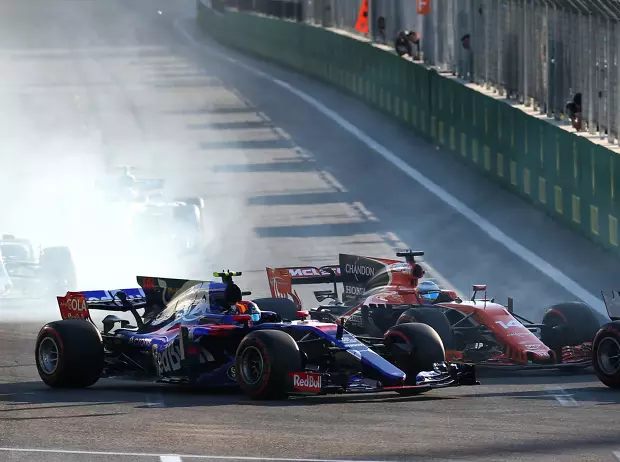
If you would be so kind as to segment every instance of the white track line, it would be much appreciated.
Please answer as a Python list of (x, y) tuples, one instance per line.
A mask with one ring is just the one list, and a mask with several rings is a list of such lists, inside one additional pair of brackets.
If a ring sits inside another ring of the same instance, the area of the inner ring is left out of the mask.
[(0, 448), (0, 452), (38, 453), (83, 455), (102, 456), (122, 456), (140, 458), (156, 457), (165, 462), (176, 462), (188, 459), (223, 460), (231, 461), (235, 460), (242, 461), (296, 462), (384, 462), (376, 460), (349, 460), (329, 459), (307, 458), (285, 458), (263, 457), (237, 456), (196, 455), (183, 455), (129, 452), (101, 451), (85, 451), (75, 450), (45, 449), (39, 448), (35, 449), (21, 448)]
[(368, 147), (440, 199), (480, 229), (492, 239), (502, 245), (508, 250), (547, 276), (560, 286), (580, 299), (605, 316), (606, 311), (602, 301), (558, 269), (510, 237), (486, 219), (407, 163), (387, 148), (379, 143), (341, 116), (310, 95), (287, 83), (212, 48), (206, 48), (181, 26), (181, 21), (190, 18), (185, 18), (174, 23), (177, 30), (192, 43), (211, 54), (228, 61), (259, 77), (263, 78), (273, 83), (297, 96)]
[(553, 388), (548, 388), (547, 392), (552, 395), (561, 406), (568, 407), (576, 407), (580, 406), (578, 402), (574, 399), (572, 394), (568, 393), (564, 388), (558, 387)]

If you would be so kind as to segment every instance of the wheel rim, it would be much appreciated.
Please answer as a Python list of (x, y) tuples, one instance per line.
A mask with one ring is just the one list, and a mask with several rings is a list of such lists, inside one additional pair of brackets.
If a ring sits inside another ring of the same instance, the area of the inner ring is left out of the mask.
[(59, 349), (55, 340), (50, 337), (45, 337), (39, 345), (38, 352), (38, 356), (40, 368), (46, 375), (50, 375), (54, 373), (58, 367)]
[(612, 376), (616, 374), (620, 371), (620, 343), (614, 338), (610, 337), (606, 337), (599, 343), (597, 357), (599, 368), (605, 375)]
[(255, 385), (261, 380), (264, 368), (264, 359), (262, 354), (259, 349), (253, 346), (249, 346), (244, 349), (241, 356), (241, 368), (240, 373), (243, 381), (249, 385)]

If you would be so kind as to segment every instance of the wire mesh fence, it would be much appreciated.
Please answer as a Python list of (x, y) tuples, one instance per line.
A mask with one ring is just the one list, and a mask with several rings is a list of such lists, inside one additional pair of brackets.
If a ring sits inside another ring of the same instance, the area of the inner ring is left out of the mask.
[[(593, 134), (598, 133), (614, 144), (620, 131), (620, 92), (617, 85), (620, 79), (620, 0), (430, 0), (430, 14), (418, 15), (415, 0), (369, 0), (369, 38), (376, 42), (391, 44), (401, 30), (411, 30), (420, 34), (421, 57), (425, 64), (486, 88), (557, 119), (565, 117), (567, 102), (577, 94), (581, 95), (581, 110), (584, 129)], [(283, 12), (275, 15), (324, 27), (336, 28), (362, 35), (354, 29), (363, 0), (219, 0), (234, 4), (243, 4), (243, 8), (273, 15), (274, 8)], [(287, 8), (284, 3), (295, 5)]]

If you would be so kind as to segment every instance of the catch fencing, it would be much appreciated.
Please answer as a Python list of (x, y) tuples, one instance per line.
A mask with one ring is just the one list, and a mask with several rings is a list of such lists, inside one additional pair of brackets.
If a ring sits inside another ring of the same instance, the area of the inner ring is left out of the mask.
[[(339, 88), (385, 114), (424, 139), (453, 153), (468, 166), (482, 173), (572, 229), (620, 255), (620, 204), (618, 190), (620, 183), (620, 157), (616, 150), (583, 136), (576, 136), (542, 117), (535, 117), (500, 98), (492, 97), (432, 68), (416, 64), (355, 38), (327, 29), (333, 14), (321, 18), (315, 14), (311, 17), (323, 27), (316, 27), (299, 23), (309, 18), (308, 3), (304, 0), (296, 3), (303, 8), (288, 10), (279, 7), (276, 18), (227, 10), (223, 14), (215, 13), (212, 4), (217, 0), (199, 0), (199, 23), (204, 31), (223, 44), (280, 64)], [(497, 71), (494, 82), (483, 73), (480, 80), (483, 84), (494, 85), (508, 96), (519, 94), (507, 92), (508, 85), (496, 76), (506, 75)], [(448, 71), (458, 72), (458, 59), (443, 60)], [(456, 48), (443, 47), (446, 57)], [(575, 58), (565, 48), (563, 57)], [(436, 40), (433, 52), (442, 49)], [(471, 67), (473, 78), (479, 64)], [(413, 149), (402, 156), (415, 155)], [(454, 41), (458, 39), (458, 31), (454, 31)], [(512, 62), (517, 70), (519, 62)], [(514, 52), (506, 47), (503, 52)], [(248, 2), (257, 0), (231, 0)]]
[[(620, 0), (430, 0), (430, 15), (417, 15), (415, 0), (370, 0), (370, 37), (373, 41), (391, 43), (400, 30), (413, 30), (421, 34), (421, 48), (424, 62), (442, 72), (447, 72), (538, 110), (542, 114), (559, 119), (564, 118), (567, 103), (577, 92), (582, 94), (582, 115), (585, 129), (615, 144), (620, 132), (620, 93), (617, 88), (620, 77)], [(342, 29), (356, 33), (355, 26), (362, 0), (300, 0), (305, 21), (317, 25)], [(381, 34), (378, 26), (380, 16), (385, 20), (385, 35)], [(463, 46), (462, 37), (470, 36), (470, 49)]]

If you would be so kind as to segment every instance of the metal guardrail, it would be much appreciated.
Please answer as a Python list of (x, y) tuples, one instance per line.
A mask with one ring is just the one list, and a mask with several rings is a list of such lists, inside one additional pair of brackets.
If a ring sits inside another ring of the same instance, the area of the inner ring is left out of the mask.
[[(442, 72), (448, 72), (533, 108), (550, 117), (562, 119), (566, 113), (566, 104), (577, 92), (582, 94), (583, 128), (615, 144), (620, 132), (620, 92), (617, 85), (620, 80), (620, 2), (616, 0), (431, 0), (431, 13), (423, 16), (417, 14), (415, 0), (370, 0), (370, 35), (373, 41), (391, 43), (401, 29), (413, 30), (421, 34), (421, 47), (424, 62)], [(305, 21), (317, 25), (342, 29), (353, 33), (362, 0), (296, 0), (301, 3)], [(380, 16), (385, 20), (385, 35), (379, 34), (378, 23)], [(460, 39), (470, 34), (470, 48), (466, 49)]]

